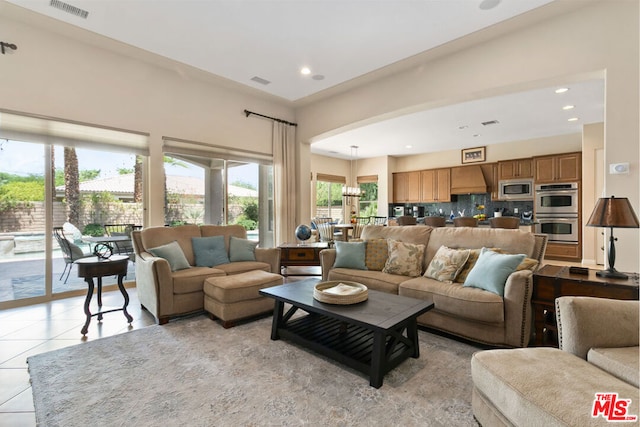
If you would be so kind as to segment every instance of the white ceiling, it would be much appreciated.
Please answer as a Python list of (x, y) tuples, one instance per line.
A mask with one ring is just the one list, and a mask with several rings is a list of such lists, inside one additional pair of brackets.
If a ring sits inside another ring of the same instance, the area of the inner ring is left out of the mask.
[[(6, 0), (11, 3), (73, 25), (294, 102), (367, 76), (380, 69), (489, 27), (495, 27), (515, 17), (559, 0), (146, 0), (69, 0), (64, 3), (89, 12), (86, 20), (51, 6), (52, 0)], [(575, 85), (565, 98), (576, 105), (575, 113), (581, 120), (568, 127), (565, 112), (557, 113), (559, 98), (541, 90), (440, 108), (397, 118), (312, 143), (312, 152), (337, 157), (349, 157), (351, 145), (359, 145), (358, 156), (403, 155), (476, 146), (561, 133), (579, 132), (582, 124), (603, 120), (603, 81)], [(478, 124), (487, 120), (499, 120), (501, 124), (488, 128)], [(304, 76), (299, 71), (304, 66), (311, 68), (311, 74)], [(252, 81), (253, 76), (269, 81), (266, 85)], [(409, 153), (404, 146), (414, 145)], [(498, 5), (483, 11), (491, 4)]]

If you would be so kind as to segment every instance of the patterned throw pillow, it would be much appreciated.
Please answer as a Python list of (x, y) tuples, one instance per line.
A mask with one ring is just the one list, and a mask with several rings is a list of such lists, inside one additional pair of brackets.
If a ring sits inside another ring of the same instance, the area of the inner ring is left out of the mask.
[(445, 246), (441, 246), (436, 253), (430, 263), (424, 275), (426, 277), (435, 279), (442, 282), (452, 282), (454, 280), (469, 258), (470, 250), (452, 249)]
[(380, 271), (384, 268), (388, 255), (388, 246), (387, 239), (374, 239), (366, 241), (365, 263), (368, 270)]
[(422, 273), (422, 268), (425, 245), (419, 244), (412, 244), (390, 239), (388, 241), (388, 249), (389, 255), (382, 271), (390, 274), (407, 276), (412, 277), (419, 277)]

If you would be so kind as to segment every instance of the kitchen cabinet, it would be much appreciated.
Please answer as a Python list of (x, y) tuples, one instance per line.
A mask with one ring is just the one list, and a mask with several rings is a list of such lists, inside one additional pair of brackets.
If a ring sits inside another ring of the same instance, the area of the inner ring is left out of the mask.
[(498, 163), (490, 163), (481, 165), (482, 172), (484, 177), (487, 188), (487, 192), (490, 193), (492, 201), (499, 201), (499, 184)]
[(499, 180), (506, 180), (526, 178), (533, 178), (533, 171), (532, 164), (533, 162), (531, 158), (525, 158), (521, 159), (517, 159), (498, 162), (498, 172)]
[(423, 202), (451, 202), (450, 181), (450, 168), (445, 169), (437, 169), (420, 171), (420, 182), (421, 186), (420, 201)]
[(544, 258), (546, 259), (566, 261), (573, 262), (580, 262), (582, 258), (582, 246), (580, 242), (574, 244), (566, 243), (561, 243), (549, 242), (547, 245)]
[(415, 203), (420, 201), (420, 171), (414, 171), (410, 172), (401, 172), (393, 174), (393, 203)]
[(581, 153), (568, 153), (555, 155), (534, 157), (533, 159), (535, 178), (536, 183), (576, 182), (581, 181), (582, 174), (581, 171)]

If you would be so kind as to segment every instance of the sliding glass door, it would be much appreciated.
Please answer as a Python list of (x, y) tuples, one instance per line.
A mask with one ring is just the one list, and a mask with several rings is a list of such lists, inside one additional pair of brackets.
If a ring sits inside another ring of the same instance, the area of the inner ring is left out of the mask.
[[(92, 254), (93, 246), (88, 237), (106, 237), (108, 224), (128, 224), (132, 227), (141, 226), (143, 217), (142, 169), (148, 155), (148, 136), (144, 134), (79, 124), (65, 121), (0, 111), (0, 269), (0, 309), (43, 302), (53, 299), (86, 293), (86, 283), (78, 277), (73, 261), (79, 257)], [(126, 281), (134, 281), (135, 268), (131, 263)], [(102, 280), (107, 289), (116, 282), (114, 277)]]

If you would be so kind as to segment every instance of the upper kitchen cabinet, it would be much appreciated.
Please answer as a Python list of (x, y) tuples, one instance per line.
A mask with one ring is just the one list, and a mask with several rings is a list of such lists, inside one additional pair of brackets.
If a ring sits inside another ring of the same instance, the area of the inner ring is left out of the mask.
[(487, 188), (487, 192), (491, 194), (491, 200), (495, 201), (499, 200), (499, 184), (498, 163), (488, 163), (480, 165), (485, 181)]
[(451, 184), (451, 173), (449, 168), (444, 169), (437, 169), (420, 171), (421, 196), (420, 199), (421, 202), (451, 202), (451, 194), (450, 190)]
[(405, 172), (393, 173), (393, 203), (416, 203), (420, 201), (421, 185), (421, 180), (420, 171), (414, 171), (410, 172)]
[(524, 158), (523, 159), (519, 159), (503, 161), (498, 161), (498, 174), (499, 180), (506, 180), (526, 178), (533, 178), (532, 158)]
[(571, 153), (534, 157), (533, 162), (534, 162), (535, 182), (540, 183), (573, 182), (581, 181), (581, 152)]

